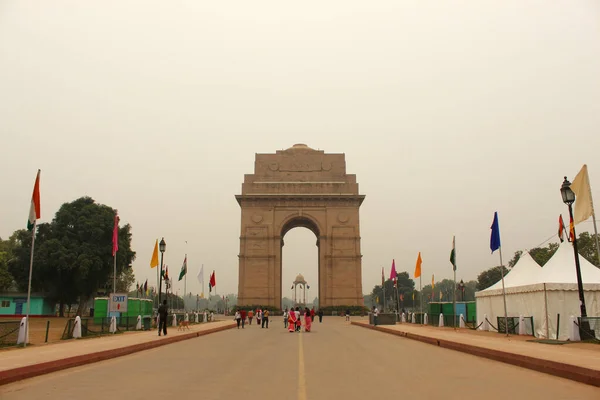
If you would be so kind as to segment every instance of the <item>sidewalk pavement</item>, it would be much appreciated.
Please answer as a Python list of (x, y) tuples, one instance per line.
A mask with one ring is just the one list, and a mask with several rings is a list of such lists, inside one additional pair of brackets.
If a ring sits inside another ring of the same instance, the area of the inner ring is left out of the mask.
[(600, 387), (600, 345), (589, 343), (577, 343), (560, 345), (556, 344), (547, 344), (532, 342), (534, 338), (530, 336), (511, 335), (507, 337), (503, 334), (477, 331), (466, 329), (441, 328), (407, 323), (392, 325), (373, 326), (364, 321), (356, 321), (351, 324), (392, 334), (450, 349), (460, 351), (474, 355), (499, 361)]
[(177, 327), (169, 327), (167, 336), (158, 336), (157, 330), (138, 332), (133, 331), (119, 334), (90, 338), (76, 339), (39, 346), (34, 345), (23, 348), (14, 348), (0, 351), (0, 385), (64, 369), (109, 359), (160, 346), (236, 327), (234, 323), (229, 321), (219, 321), (196, 325), (190, 325), (190, 330), (179, 331)]

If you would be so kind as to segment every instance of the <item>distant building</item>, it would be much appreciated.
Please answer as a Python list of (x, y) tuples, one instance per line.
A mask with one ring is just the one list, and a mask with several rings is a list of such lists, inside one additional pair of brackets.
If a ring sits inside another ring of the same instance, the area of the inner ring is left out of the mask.
[[(19, 293), (5, 292), (0, 294), (0, 316), (24, 316), (27, 312), (27, 293)], [(47, 299), (44, 294), (36, 293), (31, 293), (31, 300), (30, 315), (49, 316), (55, 316), (56, 303)]]

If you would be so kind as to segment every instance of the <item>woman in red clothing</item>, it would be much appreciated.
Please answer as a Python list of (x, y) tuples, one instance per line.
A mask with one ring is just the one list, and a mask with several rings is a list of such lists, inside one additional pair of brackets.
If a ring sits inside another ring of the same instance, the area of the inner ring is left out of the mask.
[(288, 314), (288, 332), (294, 332), (296, 328), (296, 315), (293, 309), (293, 307)]
[(312, 319), (310, 310), (306, 307), (305, 310), (305, 316), (304, 314), (305, 320), (305, 332), (310, 332), (311, 330), (312, 323)]

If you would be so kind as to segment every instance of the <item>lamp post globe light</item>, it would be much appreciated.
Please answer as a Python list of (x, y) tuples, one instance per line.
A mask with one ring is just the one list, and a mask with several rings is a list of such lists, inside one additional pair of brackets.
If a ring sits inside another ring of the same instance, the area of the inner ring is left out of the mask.
[(465, 287), (464, 282), (461, 278), (461, 280), (458, 285), (458, 289), (460, 290), (461, 294), (461, 301), (465, 302), (464, 301), (464, 293)]
[(163, 263), (164, 253), (166, 250), (166, 243), (164, 240), (164, 236), (159, 243), (159, 248), (161, 255), (160, 271), (159, 276), (159, 284), (158, 301), (160, 307), (161, 301), (162, 287), (163, 267)]
[[(589, 322), (587, 319), (587, 314), (584, 295), (581, 273), (575, 228), (574, 225), (569, 228), (572, 229), (573, 241), (573, 246), (575, 262), (577, 282), (578, 292), (580, 303), (580, 308), (581, 316), (579, 328), (580, 330), (580, 337), (583, 339), (591, 334), (592, 338), (594, 337), (594, 332), (590, 330)], [(573, 214), (572, 205), (575, 201), (575, 194), (570, 187), (571, 184), (565, 176), (560, 190), (563, 202), (568, 206), (570, 221), (573, 221)]]

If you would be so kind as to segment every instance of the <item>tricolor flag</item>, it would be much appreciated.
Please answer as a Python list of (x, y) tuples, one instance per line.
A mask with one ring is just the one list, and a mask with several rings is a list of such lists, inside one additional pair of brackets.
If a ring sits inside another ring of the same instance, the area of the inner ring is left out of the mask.
[(31, 202), (28, 220), (27, 227), (29, 231), (33, 230), (37, 220), (41, 217), (40, 196), (39, 183), (41, 170), (38, 169), (34, 186)]
[(564, 242), (563, 233), (565, 229), (564, 223), (563, 220), (562, 215), (559, 215), (559, 224), (558, 235), (561, 243)]
[(574, 221), (572, 215), (570, 218), (570, 232), (569, 234), (570, 238), (570, 242), (573, 242), (575, 236), (574, 231)]
[(450, 261), (453, 266), (453, 270), (456, 271), (456, 259), (455, 240), (455, 236), (453, 236), (452, 251), (451, 249)]
[(186, 274), (187, 272), (187, 255), (186, 253), (184, 260), (178, 280), (181, 281)]

